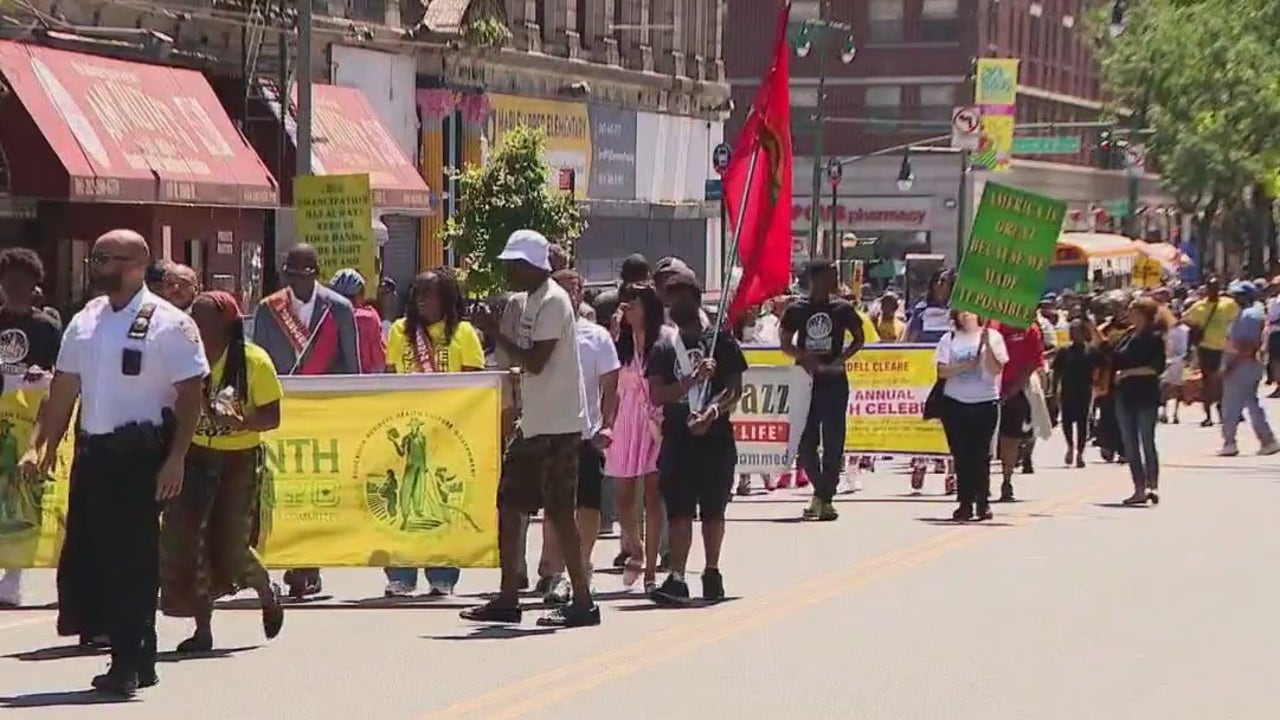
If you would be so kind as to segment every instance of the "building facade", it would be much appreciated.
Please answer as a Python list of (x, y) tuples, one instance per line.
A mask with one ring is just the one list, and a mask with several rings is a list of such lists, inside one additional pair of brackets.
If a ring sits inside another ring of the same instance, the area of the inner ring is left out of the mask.
[[(720, 271), (718, 207), (703, 201), (712, 148), (721, 140), (730, 97), (721, 58), (724, 1), (634, 0), (314, 0), (313, 41), (308, 59), (316, 88), (313, 161), (357, 171), (335, 158), (357, 158), (360, 148), (394, 146), (397, 152), (364, 153), (387, 161), (369, 173), (403, 181), (400, 159), (414, 167), (422, 193), (406, 186), (375, 194), (377, 216), (386, 230), (382, 252), (385, 272), (404, 284), (416, 271), (451, 261), (438, 236), (455, 204), (450, 169), (484, 161), (515, 123), (533, 124), (548, 132), (548, 161), (555, 177), (568, 170), (589, 226), (575, 249), (588, 279), (608, 279), (628, 253), (680, 254), (715, 283)], [(270, 266), (292, 242), (291, 181), (295, 163), (296, 108), (289, 88), (301, 56), (294, 27), (297, 3), (278, 0), (156, 0), (139, 3), (102, 3), (91, 0), (36, 0), (0, 10), (20, 22), (0, 24), (2, 35), (43, 24), (56, 32), (24, 32), (23, 42), (70, 45), (98, 56), (132, 52), (143, 61), (196, 69), (208, 78), (225, 108), (279, 184), (279, 208), (266, 210), (258, 274), (271, 275)], [(0, 193), (0, 223), (29, 224), (36, 208), (31, 198)], [(376, 120), (378, 138), (360, 138), (348, 132), (367, 110)], [(358, 89), (365, 102), (355, 109), (340, 90), (320, 90), (328, 85)]]
[[(828, 20), (847, 25), (850, 29), (792, 34), (793, 47), (809, 40), (809, 53), (791, 58), (797, 204), (811, 206), (817, 127), (822, 126), (821, 158), (850, 158), (905, 144), (946, 148), (953, 108), (972, 102), (972, 64), (977, 57), (1020, 58), (1017, 123), (1092, 122), (1103, 117), (1099, 70), (1090, 52), (1092, 41), (1083, 16), (1092, 5), (1086, 0), (793, 0), (793, 28), (808, 20)], [(1111, 219), (1106, 210), (1128, 197), (1124, 171), (1103, 169), (1095, 162), (1098, 130), (1025, 130), (1026, 135), (1078, 136), (1081, 150), (1073, 154), (1015, 155), (1011, 173), (962, 173), (957, 152), (913, 152), (909, 161), (916, 180), (905, 192), (897, 187), (902, 155), (848, 164), (838, 192), (861, 206), (879, 197), (934, 210), (913, 242), (894, 227), (875, 228), (859, 223), (837, 229), (897, 238), (884, 252), (891, 255), (928, 250), (954, 256), (966, 222), (957, 216), (962, 193), (975, 199), (988, 179), (1051, 195), (1069, 202), (1068, 229), (1106, 229)], [(725, 36), (726, 63), (736, 109), (727, 131), (732, 134), (742, 119), (769, 58), (757, 49), (768, 45), (772, 28), (751, 15), (752, 0), (730, 0)], [(1146, 207), (1152, 223), (1160, 222), (1156, 210), (1172, 203), (1153, 174), (1141, 178), (1139, 207)], [(798, 217), (794, 230), (808, 236), (808, 218)], [(841, 62), (848, 40), (856, 51), (849, 63)], [(830, 186), (822, 179), (821, 192), (830, 193)]]

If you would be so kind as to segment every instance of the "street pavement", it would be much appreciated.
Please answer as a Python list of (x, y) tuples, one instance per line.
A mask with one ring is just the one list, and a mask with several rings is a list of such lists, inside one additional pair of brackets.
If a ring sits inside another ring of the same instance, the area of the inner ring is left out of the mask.
[[(1163, 502), (1156, 508), (1117, 507), (1131, 489), (1125, 468), (1097, 461), (1085, 470), (1063, 469), (1060, 439), (1040, 445), (1035, 476), (1016, 476), (1019, 503), (997, 506), (995, 522), (958, 526), (948, 521), (952, 503), (941, 496), (941, 475), (930, 475), (923, 497), (911, 497), (902, 465), (885, 463), (875, 474), (864, 474), (865, 492), (838, 498), (842, 517), (835, 523), (796, 523), (808, 491), (787, 490), (735, 500), (722, 569), (732, 600), (710, 608), (656, 609), (611, 574), (596, 574), (604, 623), (598, 628), (557, 631), (535, 628), (533, 611), (518, 628), (479, 627), (459, 620), (457, 612), (497, 586), (496, 570), (465, 570), (456, 598), (396, 604), (382, 600), (383, 579), (376, 569), (332, 570), (324, 578), (333, 601), (290, 608), (282, 636), (264, 644), (258, 614), (248, 603), (215, 616), (217, 651), (198, 658), (163, 657), (161, 683), (130, 702), (101, 706), (84, 688), (106, 658), (76, 656), (54, 632), (51, 609), (0, 612), (0, 718), (239, 719), (275, 718), (425, 720), (534, 718), (627, 720), (656, 717), (940, 719), (1258, 720), (1280, 717), (1280, 704), (1270, 683), (1280, 676), (1280, 623), (1275, 614), (1280, 539), (1274, 519), (1280, 504), (1280, 457), (1216, 459), (1218, 433), (1193, 423), (1160, 428)], [(27, 602), (53, 602), (52, 572), (30, 573)], [(161, 647), (173, 647), (189, 630), (183, 622), (161, 619)], [(618, 548), (614, 539), (599, 545), (595, 563), (605, 568)], [(1243, 427), (1242, 450), (1251, 454), (1257, 446)], [(697, 550), (690, 569), (702, 568)]]

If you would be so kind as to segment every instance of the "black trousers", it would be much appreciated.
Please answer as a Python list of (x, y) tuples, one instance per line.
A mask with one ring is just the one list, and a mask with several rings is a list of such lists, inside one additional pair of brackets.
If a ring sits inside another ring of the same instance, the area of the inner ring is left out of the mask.
[(990, 500), (992, 444), (999, 420), (999, 403), (995, 401), (975, 403), (963, 403), (947, 397), (941, 418), (944, 431), (954, 463), (956, 477), (958, 502), (963, 507), (985, 507)]
[(159, 552), (160, 506), (155, 497), (157, 475), (164, 459), (163, 449), (122, 442), (115, 434), (82, 437), (72, 472), (83, 507), (84, 535), (88, 545), (80, 550), (96, 571), (90, 573), (91, 581), (100, 582), (102, 620), (110, 640), (113, 665), (142, 672), (154, 669), (156, 646), (155, 622), (159, 584)]
[[(797, 461), (813, 484), (815, 498), (824, 501), (831, 501), (835, 496), (843, 463), (849, 392), (847, 382), (826, 383), (815, 381), (806, 423), (797, 447)], [(822, 449), (819, 456), (819, 443)]]

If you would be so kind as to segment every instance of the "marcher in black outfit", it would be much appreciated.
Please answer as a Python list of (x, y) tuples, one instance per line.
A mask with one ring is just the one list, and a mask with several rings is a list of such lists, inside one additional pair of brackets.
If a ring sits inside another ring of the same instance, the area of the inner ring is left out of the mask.
[[(797, 450), (798, 463), (813, 483), (814, 495), (811, 505), (803, 512), (806, 519), (835, 520), (838, 516), (833, 503), (843, 465), (849, 389), (845, 363), (861, 349), (865, 341), (861, 318), (851, 303), (838, 297), (839, 279), (836, 265), (828, 260), (814, 260), (807, 268), (811, 295), (791, 303), (781, 319), (781, 349), (809, 372), (814, 381), (808, 416)], [(823, 449), (819, 457), (819, 443)]]
[(157, 682), (155, 622), (159, 577), (159, 515), (161, 504), (180, 493), (186, 454), (196, 430), (203, 403), (203, 378), (210, 372), (199, 334), (191, 318), (145, 288), (144, 275), (150, 253), (147, 243), (137, 232), (120, 230), (99, 237), (89, 257), (94, 285), (104, 294), (91, 300), (69, 323), (49, 391), (19, 466), (27, 480), (51, 473), (59, 446), (68, 428), (77, 398), (81, 400), (68, 520), (66, 552), (77, 560), (66, 569), (89, 577), (63, 577), (68, 587), (84, 590), (92, 581), (102, 584), (91, 593), (102, 601), (92, 610), (90, 629), (104, 624), (111, 644), (111, 670), (93, 679), (92, 686), (102, 693), (127, 697)]
[(1067, 446), (1065, 465), (1082, 468), (1086, 465), (1083, 454), (1089, 434), (1089, 419), (1091, 415), (1094, 378), (1102, 364), (1102, 359), (1097, 348), (1090, 344), (1091, 332), (1082, 320), (1070, 322), (1069, 335), (1072, 344), (1057, 351), (1053, 364), (1053, 384), (1052, 395), (1056, 397), (1060, 410), (1061, 425)]

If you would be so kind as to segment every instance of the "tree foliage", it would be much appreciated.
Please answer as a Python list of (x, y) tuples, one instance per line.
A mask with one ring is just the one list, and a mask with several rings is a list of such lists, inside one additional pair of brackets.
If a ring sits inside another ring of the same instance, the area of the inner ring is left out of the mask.
[(1105, 90), (1117, 114), (1153, 131), (1144, 141), (1167, 187), (1186, 211), (1202, 211), (1201, 243), (1215, 213), (1222, 209), (1241, 206), (1246, 189), (1273, 198), (1280, 158), (1280, 52), (1280, 4), (1274, 0), (1144, 0), (1128, 3), (1123, 32), (1114, 37), (1104, 29), (1109, 22), (1111, 1), (1099, 10), (1099, 56)]
[(568, 194), (552, 188), (549, 183), (551, 170), (545, 159), (546, 139), (541, 131), (521, 126), (504, 135), (500, 146), (483, 167), (469, 166), (456, 173), (460, 210), (449, 219), (443, 232), (443, 240), (458, 254), (468, 292), (475, 295), (489, 294), (503, 286), (498, 257), (510, 233), (520, 229), (534, 229), (544, 234), (548, 239), (569, 251), (585, 226), (575, 199)]

